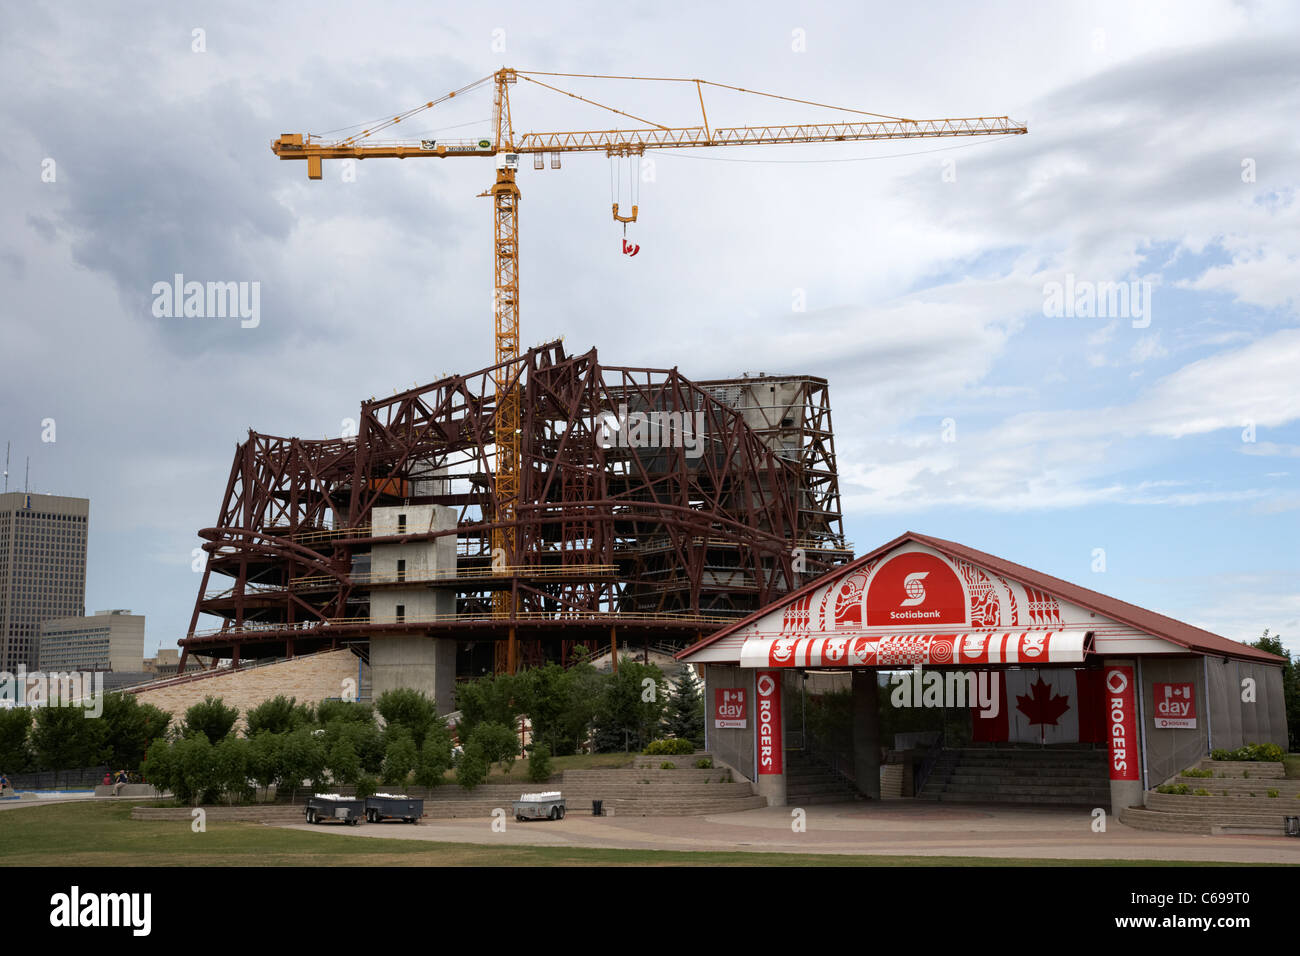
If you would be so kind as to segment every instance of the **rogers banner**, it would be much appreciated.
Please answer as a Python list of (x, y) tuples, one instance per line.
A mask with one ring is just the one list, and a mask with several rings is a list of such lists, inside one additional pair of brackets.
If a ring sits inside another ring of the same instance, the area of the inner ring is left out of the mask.
[(1153, 684), (1154, 706), (1154, 723), (1157, 728), (1168, 729), (1196, 729), (1196, 714), (1194, 684), (1190, 682), (1180, 683), (1157, 683)]
[(757, 708), (757, 728), (756, 739), (758, 774), (778, 775), (783, 773), (783, 754), (781, 704), (781, 671), (756, 671)]
[(1135, 680), (1133, 667), (1125, 665), (1114, 665), (1106, 668), (1104, 677), (1106, 708), (1108, 717), (1110, 744), (1110, 779), (1114, 781), (1139, 781), (1139, 749), (1136, 725)]
[(744, 729), (747, 725), (746, 690), (742, 688), (715, 688), (715, 700), (714, 715), (716, 728), (733, 728)]

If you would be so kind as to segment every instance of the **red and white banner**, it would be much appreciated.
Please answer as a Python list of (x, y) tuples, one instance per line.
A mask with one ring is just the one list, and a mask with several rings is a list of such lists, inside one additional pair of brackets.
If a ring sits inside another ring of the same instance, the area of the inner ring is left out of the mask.
[(944, 634), (842, 635), (818, 637), (756, 637), (746, 639), (741, 649), (740, 662), (741, 667), (888, 667), (922, 665), (1054, 664), (1082, 663), (1091, 650), (1088, 630), (1063, 631), (1048, 631), (948, 633)]
[(1195, 690), (1193, 682), (1157, 683), (1153, 684), (1154, 708), (1153, 718), (1156, 729), (1196, 729), (1196, 717)]
[(1126, 665), (1114, 665), (1104, 668), (1104, 685), (1110, 740), (1110, 780), (1115, 781), (1139, 781), (1139, 748), (1137, 730), (1134, 668)]
[(714, 722), (716, 728), (729, 728), (744, 729), (747, 725), (747, 705), (745, 688), (715, 688)]
[(757, 719), (756, 748), (758, 773), (765, 775), (779, 775), (783, 773), (783, 752), (781, 706), (781, 671), (758, 671), (755, 676), (756, 682), (756, 707)]
[(1044, 744), (1087, 742), (1099, 743), (1106, 740), (1100, 671), (1063, 668), (1004, 670), (999, 674), (1004, 687), (1002, 705), (994, 715), (986, 715), (979, 707), (972, 707), (972, 740), (978, 742), (1018, 742)]

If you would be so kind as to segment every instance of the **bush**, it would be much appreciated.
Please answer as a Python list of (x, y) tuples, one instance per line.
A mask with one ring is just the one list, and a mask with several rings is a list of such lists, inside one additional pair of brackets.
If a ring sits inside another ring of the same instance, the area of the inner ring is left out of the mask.
[(1168, 794), (1187, 795), (1191, 793), (1191, 788), (1185, 784), (1171, 785), (1167, 784), (1156, 787), (1156, 791), (1163, 794)]
[(670, 761), (666, 761), (660, 764), (660, 770), (672, 770), (676, 769), (676, 765)]
[(1193, 794), (1199, 796), (1208, 796), (1210, 795), (1208, 790), (1204, 788), (1199, 788), (1195, 790), (1194, 789)]
[(183, 737), (203, 735), (211, 744), (215, 744), (230, 734), (239, 716), (238, 708), (224, 706), (223, 699), (207, 696), (203, 702), (192, 705), (186, 712), (180, 729)]
[(1189, 768), (1181, 771), (1181, 776), (1185, 777), (1200, 778), (1204, 778), (1213, 777), (1214, 773), (1212, 770), (1201, 770), (1194, 768)]
[(488, 769), (488, 763), (481, 750), (477, 745), (471, 745), (466, 748), (458, 763), (456, 770), (457, 783), (465, 790), (472, 790), (486, 780)]
[(479, 723), (470, 735), (466, 745), (466, 754), (472, 748), (476, 749), (488, 765), (499, 761), (508, 774), (518, 754), (519, 742), (513, 729), (505, 724), (490, 721)]
[(1269, 743), (1264, 744), (1248, 743), (1242, 747), (1232, 750), (1217, 748), (1211, 751), (1211, 758), (1220, 761), (1279, 762), (1283, 761), (1284, 753), (1281, 747), (1275, 744)]
[(698, 769), (712, 769), (713, 765), (711, 759), (707, 758), (702, 758), (696, 761), (695, 766)]
[(531, 783), (545, 783), (551, 775), (551, 756), (549, 747), (542, 742), (533, 746), (528, 767), (528, 778)]
[(1267, 797), (1272, 798), (1278, 798), (1280, 795), (1280, 791), (1276, 789), (1269, 789), (1267, 792)]
[(667, 738), (653, 741), (644, 749), (644, 754), (653, 756), (658, 755), (688, 755), (693, 753), (695, 749), (693, 743), (689, 740), (678, 738)]

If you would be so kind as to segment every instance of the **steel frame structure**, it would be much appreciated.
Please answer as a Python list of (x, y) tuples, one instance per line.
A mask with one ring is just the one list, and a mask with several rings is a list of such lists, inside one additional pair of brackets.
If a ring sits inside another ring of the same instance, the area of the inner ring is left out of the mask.
[[(576, 642), (592, 646), (622, 638), (683, 646), (853, 557), (842, 531), (826, 381), (807, 377), (691, 382), (674, 369), (602, 366), (594, 349), (574, 357), (552, 342), (509, 361), (362, 404), (356, 437), (310, 441), (251, 433), (237, 449), (216, 524), (199, 532), (208, 558), (179, 664), (193, 654), (217, 660), (292, 656), (329, 647), (367, 645), (374, 633), (416, 633), (493, 643), (497, 670), (565, 658)], [(382, 580), (368, 572), (368, 553), (375, 544), (430, 542), (455, 535), (457, 567), (422, 579)], [(454, 591), (455, 613), (383, 621), (370, 615), (370, 591), (396, 584)], [(626, 446), (608, 423), (620, 410), (699, 424), (691, 442)], [(455, 509), (455, 525), (440, 532), (414, 527), (378, 538), (370, 532), (374, 508), (432, 503)], [(501, 502), (498, 401), (505, 395), (518, 401), (517, 462), (518, 486)], [(798, 399), (770, 412), (733, 396), (764, 382), (799, 383)], [(217, 628), (198, 629), (204, 614), (221, 620)]]

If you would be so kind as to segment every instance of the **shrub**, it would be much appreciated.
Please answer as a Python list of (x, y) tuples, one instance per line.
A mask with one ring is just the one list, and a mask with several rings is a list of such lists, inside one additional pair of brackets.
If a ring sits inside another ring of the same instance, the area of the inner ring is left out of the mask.
[(679, 738), (668, 738), (652, 741), (644, 750), (645, 755), (662, 755), (666, 756), (675, 755), (688, 755), (694, 752), (695, 748), (690, 740)]
[(466, 743), (466, 754), (473, 746), (489, 765), (499, 761), (508, 774), (519, 752), (519, 741), (513, 729), (505, 724), (488, 721), (479, 723), (474, 729)]
[(670, 761), (666, 761), (660, 764), (660, 770), (672, 770), (676, 769), (676, 765)]
[(1213, 777), (1214, 773), (1212, 770), (1202, 770), (1195, 768), (1189, 768), (1181, 771), (1181, 776), (1185, 777), (1204, 778)]
[(1210, 795), (1208, 790), (1204, 788), (1197, 788), (1193, 793), (1194, 795), (1201, 796), (1208, 796)]
[(1255, 743), (1248, 743), (1242, 747), (1232, 750), (1217, 748), (1211, 751), (1211, 759), (1223, 761), (1277, 762), (1283, 761), (1284, 753), (1281, 747), (1276, 744), (1270, 743), (1261, 744)]
[(1272, 798), (1278, 798), (1280, 795), (1280, 791), (1276, 789), (1269, 789), (1267, 792), (1267, 797)]
[(1174, 785), (1167, 784), (1156, 787), (1157, 792), (1165, 794), (1169, 794), (1186, 795), (1191, 793), (1191, 788), (1185, 784), (1180, 784)]
[(224, 706), (223, 699), (206, 696), (203, 702), (192, 705), (186, 712), (180, 729), (183, 737), (191, 737), (202, 734), (210, 743), (215, 744), (230, 734), (239, 716), (238, 708)]
[(701, 769), (712, 769), (713, 765), (711, 759), (707, 758), (698, 759), (695, 764), (696, 768)]
[(528, 778), (531, 783), (542, 783), (548, 780), (551, 774), (551, 757), (549, 747), (542, 742), (533, 746), (528, 767)]
[(472, 743), (466, 749), (459, 761), (456, 770), (456, 777), (459, 784), (464, 790), (472, 790), (482, 783), (486, 779), (488, 770), (488, 763), (479, 746)]

